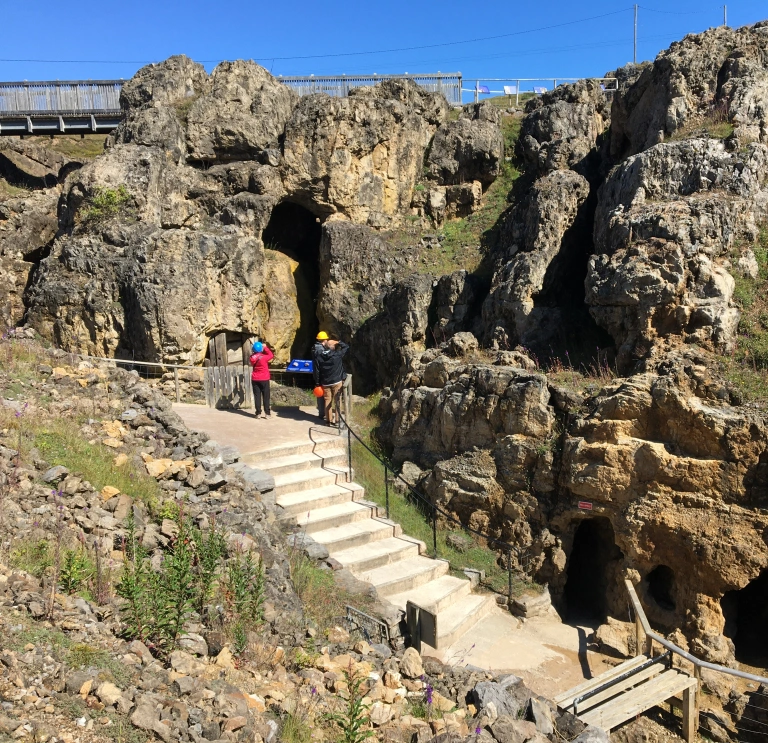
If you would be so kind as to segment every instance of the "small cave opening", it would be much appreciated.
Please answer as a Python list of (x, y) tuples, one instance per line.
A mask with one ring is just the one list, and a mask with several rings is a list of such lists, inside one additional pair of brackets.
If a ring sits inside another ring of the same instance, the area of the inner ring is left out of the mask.
[(622, 558), (623, 554), (616, 544), (614, 532), (611, 522), (605, 516), (582, 520), (576, 530), (566, 570), (567, 578), (564, 590), (566, 617), (569, 621), (583, 622), (589, 624), (605, 622), (608, 611), (608, 596), (609, 582), (612, 577), (611, 564)]
[(726, 592), (721, 600), (721, 606), (725, 620), (724, 634), (734, 642), (736, 661), (752, 666), (763, 668), (768, 667), (768, 605), (768, 569), (741, 589)]
[(262, 235), (262, 240), (266, 249), (279, 251), (299, 264), (293, 273), (295, 284), (300, 321), (300, 325), (291, 348), (291, 358), (308, 358), (315, 337), (319, 329), (316, 306), (320, 287), (319, 248), (322, 231), (320, 220), (306, 208), (293, 202), (280, 202), (273, 210), (268, 223)]
[(674, 611), (676, 607), (675, 594), (675, 575), (673, 570), (669, 567), (665, 565), (659, 565), (648, 573), (645, 579), (648, 592), (650, 596), (661, 609), (669, 611)]

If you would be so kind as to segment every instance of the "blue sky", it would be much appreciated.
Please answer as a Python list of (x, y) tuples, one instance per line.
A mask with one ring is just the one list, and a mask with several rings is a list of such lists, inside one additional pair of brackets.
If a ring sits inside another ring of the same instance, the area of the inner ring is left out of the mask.
[[(220, 59), (253, 58), (278, 75), (461, 71), (465, 77), (594, 77), (632, 60), (632, 1), (619, 0), (524, 2), (489, 0), (483, 3), (424, 0), (391, 0), (387, 4), (330, 0), (321, 3), (298, 0), (283, 2), (133, 0), (130, 4), (84, 1), (74, 4), (57, 1), (15, 2), (0, 0), (0, 80), (91, 79), (129, 78), (142, 65), (180, 52), (204, 63), (210, 71)], [(722, 23), (722, 5), (706, 0), (649, 0), (639, 8), (638, 60), (652, 59), (675, 39)], [(741, 0), (728, 5), (728, 25), (737, 26), (768, 18), (766, 0)]]

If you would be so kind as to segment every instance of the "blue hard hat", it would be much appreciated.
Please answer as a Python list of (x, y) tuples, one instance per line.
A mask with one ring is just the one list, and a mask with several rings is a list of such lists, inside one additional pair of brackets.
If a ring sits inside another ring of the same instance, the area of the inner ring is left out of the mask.
[(263, 343), (258, 341), (253, 344), (253, 352), (256, 353), (261, 353), (263, 350)]

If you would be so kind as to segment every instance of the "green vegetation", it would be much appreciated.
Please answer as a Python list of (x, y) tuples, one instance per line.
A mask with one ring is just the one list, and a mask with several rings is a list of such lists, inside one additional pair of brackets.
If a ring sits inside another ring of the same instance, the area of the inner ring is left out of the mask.
[(140, 640), (165, 657), (176, 649), (185, 623), (199, 607), (203, 609), (212, 593), (216, 581), (223, 602), (227, 629), (231, 636), (236, 654), (244, 652), (247, 646), (247, 632), (261, 624), (265, 577), (261, 559), (255, 560), (250, 553), (234, 553), (225, 569), (225, 543), (215, 524), (204, 535), (181, 509), (176, 519), (177, 531), (159, 569), (153, 569), (143, 548), (137, 541), (135, 524), (132, 512), (128, 515), (124, 569), (115, 592), (124, 600), (123, 615), (126, 637)]
[(108, 680), (121, 687), (125, 687), (130, 680), (130, 669), (112, 655), (109, 651), (97, 648), (82, 643), (70, 646), (66, 661), (70, 667), (75, 669), (82, 668), (94, 668), (103, 672), (100, 676), (104, 680)]
[(19, 187), (11, 184), (3, 178), (0, 178), (0, 202), (9, 199), (30, 194), (29, 193), (29, 189), (23, 187)]
[(19, 651), (23, 650), (24, 646), (30, 643), (40, 648), (48, 647), (52, 652), (69, 649), (71, 642), (69, 637), (62, 632), (25, 620), (19, 630), (11, 629), (5, 646), (12, 650)]
[[(483, 195), (482, 204), (479, 210), (466, 217), (447, 221), (438, 232), (443, 238), (439, 252), (434, 250), (435, 255), (430, 255), (425, 269), (440, 274), (449, 273), (459, 268), (463, 268), (473, 272), (482, 272), (482, 261), (489, 247), (495, 239), (494, 229), (501, 215), (509, 205), (509, 196), (515, 182), (521, 174), (514, 157), (515, 149), (521, 126), (521, 119), (513, 116), (503, 116), (501, 125), (504, 138), (505, 160), (501, 162), (500, 174)], [(509, 162), (506, 158), (513, 158)]]
[[(484, 275), (489, 271), (484, 265), (484, 258), (496, 239), (496, 229), (500, 216), (509, 205), (510, 192), (521, 173), (515, 161), (515, 150), (521, 124), (521, 118), (503, 114), (501, 124), (505, 147), (505, 159), (501, 164), (499, 176), (483, 195), (481, 206), (476, 212), (466, 217), (449, 220), (438, 230), (429, 230), (429, 234), (437, 234), (441, 241), (440, 247), (423, 251), (418, 271), (445, 275), (461, 268)], [(419, 225), (407, 225), (388, 234), (388, 239), (394, 246), (404, 249), (418, 242), (424, 232)], [(416, 185), (415, 190), (422, 191), (430, 187), (427, 183)]]
[(340, 730), (342, 743), (361, 743), (375, 734), (370, 725), (368, 707), (364, 700), (367, 689), (367, 678), (362, 674), (353, 670), (344, 670), (344, 675), (347, 686), (347, 692), (348, 696), (343, 711), (328, 715), (327, 719), (335, 724)]
[(727, 104), (721, 104), (712, 107), (705, 115), (691, 119), (673, 133), (669, 139), (675, 141), (700, 136), (721, 139), (725, 139), (733, 135), (734, 129)]
[(93, 159), (104, 152), (105, 136), (97, 134), (87, 134), (85, 135), (63, 135), (52, 138), (44, 136), (34, 136), (26, 137), (25, 140), (35, 145), (58, 153), (74, 160), (82, 160)]
[[(754, 278), (742, 275), (737, 269), (733, 271), (735, 283), (734, 298), (741, 312), (736, 349), (730, 357), (722, 357), (720, 365), (721, 371), (727, 379), (746, 400), (768, 403), (768, 296), (765, 291), (768, 280), (768, 227), (763, 227), (756, 243), (750, 247), (756, 258), (758, 266), (758, 275)], [(731, 257), (732, 264), (736, 264), (740, 256), (740, 249), (735, 249)]]
[(180, 99), (174, 103), (174, 107), (181, 123), (185, 126), (187, 125), (189, 113), (193, 105), (197, 100), (199, 96), (197, 94)]
[[(508, 573), (505, 565), (499, 565), (497, 552), (490, 548), (479, 538), (469, 534), (455, 524), (448, 526), (439, 520), (437, 530), (437, 554), (442, 559), (448, 560), (454, 573), (463, 577), (462, 569), (467, 568), (484, 571), (486, 577), (482, 584), (492, 591), (508, 595)], [(390, 471), (389, 502), (389, 517), (401, 525), (405, 534), (425, 542), (430, 555), (435, 551), (432, 524), (428, 508), (395, 491), (393, 475)], [(384, 481), (384, 468), (374, 455), (353, 438), (353, 465), (355, 481), (365, 487), (366, 498), (383, 508), (386, 504), (386, 489)], [(377, 405), (370, 400), (363, 404), (356, 405), (353, 417), (353, 428), (373, 451), (380, 451), (375, 440), (375, 428), (378, 423), (375, 412)], [(513, 577), (512, 595), (517, 596), (540, 590), (536, 584)], [(458, 534), (471, 540), (471, 546), (461, 553), (446, 542), (451, 534)]]
[(81, 222), (90, 223), (103, 222), (125, 213), (132, 198), (125, 185), (121, 185), (115, 189), (104, 187), (95, 187), (92, 196), (88, 199), (84, 208), (80, 213)]
[(351, 595), (335, 584), (333, 571), (319, 569), (315, 562), (307, 557), (298, 548), (290, 555), (291, 578), (297, 594), (302, 601), (305, 613), (318, 625), (322, 632), (339, 623), (339, 618), (345, 615), (347, 605), (351, 604), (363, 611), (367, 611), (374, 602), (365, 594)]
[(30, 421), (32, 444), (39, 450), (45, 460), (52, 465), (63, 465), (89, 482), (97, 489), (110, 485), (144, 502), (152, 509), (157, 509), (163, 495), (156, 480), (143, 471), (128, 464), (118, 467), (114, 463), (114, 451), (99, 444), (89, 444), (72, 424), (72, 420), (50, 419), (44, 422)]
[(74, 594), (84, 588), (95, 569), (92, 561), (86, 550), (82, 548), (66, 550), (62, 559), (59, 574), (59, 582), (63, 590), (69, 594)]
[(21, 539), (16, 542), (10, 553), (9, 562), (11, 567), (26, 571), (39, 579), (52, 564), (48, 540), (41, 540)]

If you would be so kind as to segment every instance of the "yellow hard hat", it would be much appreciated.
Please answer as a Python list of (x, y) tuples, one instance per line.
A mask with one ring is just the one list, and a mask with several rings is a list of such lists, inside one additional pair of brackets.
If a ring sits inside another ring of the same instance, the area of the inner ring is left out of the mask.
[(324, 331), (321, 331), (317, 334), (316, 339), (319, 340), (328, 340), (329, 338), (328, 334)]

